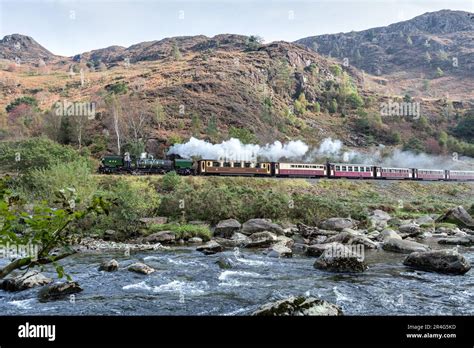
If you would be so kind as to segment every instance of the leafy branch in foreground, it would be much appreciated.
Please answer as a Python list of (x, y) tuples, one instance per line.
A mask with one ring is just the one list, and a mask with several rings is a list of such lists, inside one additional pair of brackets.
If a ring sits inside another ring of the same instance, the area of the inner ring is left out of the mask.
[(75, 253), (70, 247), (78, 233), (73, 223), (91, 214), (109, 214), (110, 203), (97, 195), (85, 209), (75, 209), (79, 201), (74, 188), (68, 188), (55, 193), (57, 200), (58, 208), (48, 207), (44, 201), (32, 206), (24, 203), (18, 197), (13, 195), (6, 187), (5, 180), (0, 180), (0, 248), (8, 249), (12, 246), (29, 246), (37, 252), (26, 255), (16, 255), (12, 261), (0, 270), (0, 280), (16, 269), (27, 270), (34, 267), (52, 263), (55, 267), (60, 279), (65, 275), (63, 267), (56, 262)]

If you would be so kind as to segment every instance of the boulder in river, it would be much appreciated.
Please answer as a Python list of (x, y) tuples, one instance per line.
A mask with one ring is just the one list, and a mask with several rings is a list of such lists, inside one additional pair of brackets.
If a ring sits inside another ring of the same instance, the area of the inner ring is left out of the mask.
[(345, 231), (347, 232), (342, 232), (334, 236), (328, 238), (325, 242), (326, 243), (331, 243), (336, 242), (350, 245), (361, 244), (370, 249), (375, 249), (377, 248), (377, 244), (366, 237), (360, 234), (357, 234), (353, 232)]
[(453, 223), (460, 227), (474, 228), (474, 220), (468, 212), (462, 206), (458, 206), (448, 211), (437, 219), (436, 222), (444, 222)]
[(266, 231), (271, 232), (277, 235), (284, 235), (284, 231), (282, 227), (268, 219), (263, 219), (258, 218), (254, 219), (251, 219), (245, 222), (242, 226), (242, 233), (246, 235), (251, 235), (255, 233)]
[(341, 231), (345, 228), (353, 228), (355, 224), (353, 220), (348, 218), (331, 218), (322, 222), (321, 226), (320, 227), (325, 230), (336, 231)]
[(454, 245), (469, 246), (473, 244), (474, 244), (474, 238), (470, 237), (453, 237), (451, 238), (441, 238), (437, 240), (438, 244), (447, 245)]
[(207, 243), (196, 248), (196, 250), (205, 254), (206, 255), (211, 255), (216, 253), (221, 252), (224, 250), (223, 246), (213, 240), (212, 240)]
[(84, 291), (77, 282), (69, 281), (71, 282), (64, 282), (52, 284), (45, 287), (41, 289), (38, 295), (40, 302), (44, 302), (58, 300), (62, 299), (70, 295)]
[(103, 271), (110, 272), (117, 271), (119, 268), (119, 262), (114, 259), (111, 260), (102, 262), (100, 266), (99, 267), (99, 271)]
[(386, 229), (382, 231), (379, 236), (379, 240), (381, 240), (383, 241), (391, 238), (402, 239), (400, 235), (395, 231), (391, 229)]
[(230, 269), (233, 267), (234, 263), (232, 260), (226, 257), (220, 257), (215, 263), (222, 269)]
[(315, 268), (334, 272), (364, 272), (368, 267), (364, 261), (363, 246), (358, 246), (362, 250), (352, 250), (354, 246), (350, 248), (340, 244), (335, 244), (332, 248), (327, 248), (319, 258), (315, 261), (314, 266)]
[(405, 224), (400, 226), (399, 229), (400, 234), (401, 234), (405, 237), (415, 237), (420, 235), (424, 232), (423, 231), (419, 225), (412, 223), (409, 224)]
[(428, 251), (430, 247), (423, 245), (423, 244), (408, 240), (403, 240), (399, 238), (389, 238), (384, 241), (382, 246), (383, 250), (400, 253), (410, 253), (420, 251)]
[(462, 275), (470, 270), (471, 266), (468, 260), (462, 255), (455, 250), (435, 250), (437, 251), (419, 252), (410, 253), (404, 261), (404, 265), (411, 267), (418, 270), (448, 274)]
[(152, 273), (155, 272), (155, 269), (143, 263), (138, 262), (131, 265), (128, 268), (129, 271), (133, 272), (147, 275)]
[(291, 296), (291, 297), (264, 305), (251, 314), (254, 316), (341, 316), (343, 313), (340, 307), (336, 305), (323, 300), (312, 297), (297, 297)]
[(239, 231), (241, 229), (241, 225), (240, 222), (235, 219), (226, 219), (228, 220), (223, 220), (218, 223), (214, 230), (214, 236), (216, 236), (224, 238), (231, 238), (234, 233)]
[(172, 243), (176, 240), (176, 236), (173, 232), (169, 231), (161, 231), (159, 232), (153, 233), (143, 238), (143, 242), (153, 244), (159, 243), (166, 244)]
[(43, 286), (52, 282), (52, 279), (51, 279), (36, 271), (29, 271), (24, 274), (16, 277), (7, 278), (0, 282), (0, 289), (7, 291), (20, 291), (28, 289), (39, 286)]
[(263, 248), (264, 247), (268, 247), (278, 241), (277, 236), (273, 233), (266, 231), (254, 233), (249, 237), (250, 241), (244, 246), (248, 248), (257, 247)]
[(337, 245), (343, 245), (337, 242), (331, 242), (333, 243), (316, 244), (312, 244), (314, 245), (307, 246), (305, 251), (307, 256), (316, 257), (318, 257), (322, 255), (326, 249), (335, 247)]
[(380, 210), (374, 210), (369, 216), (368, 218), (370, 222), (371, 227), (372, 227), (380, 231), (381, 230), (387, 227), (388, 223), (388, 221), (392, 218), (389, 214), (384, 211)]
[(192, 237), (187, 240), (188, 243), (195, 244), (201, 244), (203, 242), (202, 238), (196, 237)]
[(268, 251), (267, 255), (268, 257), (281, 258), (288, 258), (292, 257), (293, 253), (292, 254), (292, 249), (286, 246), (282, 241), (271, 246)]

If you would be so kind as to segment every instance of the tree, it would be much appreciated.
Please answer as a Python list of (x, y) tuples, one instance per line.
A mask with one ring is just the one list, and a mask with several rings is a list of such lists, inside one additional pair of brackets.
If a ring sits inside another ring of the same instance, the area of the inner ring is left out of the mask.
[(441, 77), (445, 75), (444, 74), (443, 70), (439, 67), (437, 67), (436, 71), (436, 75), (437, 77)]
[(438, 138), (439, 145), (444, 148), (447, 146), (448, 140), (448, 135), (445, 131), (441, 131)]
[(412, 44), (413, 46), (413, 42), (410, 36), (407, 36), (407, 41), (406, 39), (407, 44), (411, 46)]
[[(54, 265), (59, 278), (67, 277), (70, 281), (70, 276), (66, 274), (62, 266), (56, 262), (75, 253), (70, 247), (75, 238), (75, 230), (73, 226), (75, 222), (93, 213), (100, 214), (109, 212), (110, 204), (100, 197), (95, 197), (90, 205), (86, 209), (76, 209), (77, 196), (73, 188), (62, 189), (56, 192), (59, 208), (53, 208), (40, 203), (32, 208), (26, 208), (18, 197), (12, 195), (6, 187), (5, 180), (0, 180), (0, 245), (16, 245), (33, 246), (37, 248), (37, 252), (26, 255), (17, 256), (12, 262), (0, 269), (0, 279), (4, 278), (15, 270), (20, 269), (26, 271), (35, 267), (50, 264)], [(35, 212), (32, 215), (30, 209)]]
[(459, 137), (466, 139), (467, 141), (474, 142), (474, 110), (473, 110), (462, 119), (460, 121), (454, 129), (454, 134)]
[(250, 130), (243, 128), (239, 128), (231, 126), (229, 130), (229, 137), (238, 139), (244, 144), (248, 144), (255, 143), (257, 140), (255, 136)]
[(319, 113), (321, 109), (320, 104), (319, 102), (315, 102), (314, 105), (314, 111), (317, 113)]
[(217, 140), (218, 132), (217, 121), (215, 116), (213, 114), (209, 119), (206, 131), (207, 136), (213, 141)]
[(294, 101), (294, 110), (297, 115), (302, 115), (306, 112), (308, 103), (307, 101), (304, 93), (300, 93), (300, 94), (297, 100)]
[(338, 109), (338, 105), (336, 99), (332, 99), (330, 103), (329, 102), (328, 111), (332, 114), (336, 113)]
[(121, 131), (120, 127), (121, 119), (121, 110), (122, 112), (121, 104), (119, 100), (114, 93), (107, 97), (106, 102), (109, 108), (109, 111), (112, 117), (112, 126), (115, 132), (117, 149), (117, 154), (120, 155), (121, 153)]
[(197, 137), (200, 135), (202, 127), (202, 123), (200, 118), (198, 115), (194, 114), (192, 117), (191, 124), (191, 128), (193, 136)]
[(173, 41), (172, 48), (172, 49), (171, 53), (174, 60), (177, 61), (181, 60), (182, 56), (176, 41)]
[(258, 50), (261, 46), (264, 40), (263, 39), (263, 38), (257, 35), (251, 35), (251, 36), (247, 38), (247, 42), (246, 43), (247, 49), (251, 51)]
[(157, 125), (159, 130), (161, 127), (166, 118), (166, 117), (163, 106), (160, 104), (159, 100), (156, 100), (153, 105), (152, 108), (154, 116), (154, 121)]
[(330, 66), (330, 70), (333, 74), (333, 75), (337, 77), (341, 75), (342, 73), (342, 68), (338, 65), (335, 64)]

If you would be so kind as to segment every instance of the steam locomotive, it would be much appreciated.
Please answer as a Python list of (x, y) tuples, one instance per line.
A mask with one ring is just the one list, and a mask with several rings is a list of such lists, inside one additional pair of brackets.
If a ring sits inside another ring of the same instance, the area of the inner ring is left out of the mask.
[(344, 178), (355, 179), (410, 180), (445, 181), (474, 181), (474, 171), (404, 168), (385, 167), (365, 164), (329, 163), (324, 164), (316, 163), (264, 162), (209, 160), (193, 160), (176, 157), (165, 159), (156, 159), (150, 158), (145, 155), (134, 161), (125, 162), (124, 157), (111, 155), (103, 157), (98, 172), (104, 174), (163, 174), (173, 171), (180, 175), (258, 176), (263, 177), (310, 178)]

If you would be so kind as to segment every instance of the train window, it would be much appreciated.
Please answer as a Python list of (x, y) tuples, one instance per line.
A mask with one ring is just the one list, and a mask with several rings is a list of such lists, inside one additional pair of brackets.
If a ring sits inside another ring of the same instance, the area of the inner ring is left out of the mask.
[(255, 168), (260, 168), (260, 163), (256, 163), (255, 166)]
[(349, 172), (352, 172), (353, 171), (353, 167), (351, 166), (349, 166), (348, 169)]
[(366, 167), (366, 171), (365, 169), (366, 172), (370, 172), (370, 167)]
[(237, 168), (241, 168), (242, 164), (239, 162), (234, 162), (234, 167)]
[(220, 163), (218, 162), (213, 162), (212, 166), (215, 167), (220, 167)]
[(342, 171), (347, 171), (347, 167), (346, 166), (342, 166)]
[(336, 170), (339, 171), (341, 170), (341, 167), (340, 166), (336, 166)]
[(212, 162), (211, 161), (207, 161), (207, 163), (206, 163), (208, 167), (211, 167), (212, 166)]
[(231, 163), (229, 162), (224, 162), (224, 165), (222, 166), (227, 167), (231, 167)]
[(359, 172), (359, 167), (354, 167), (354, 171), (357, 172)]
[(245, 169), (246, 168), (250, 168), (251, 164), (252, 163), (247, 162), (245, 163), (244, 164)]

